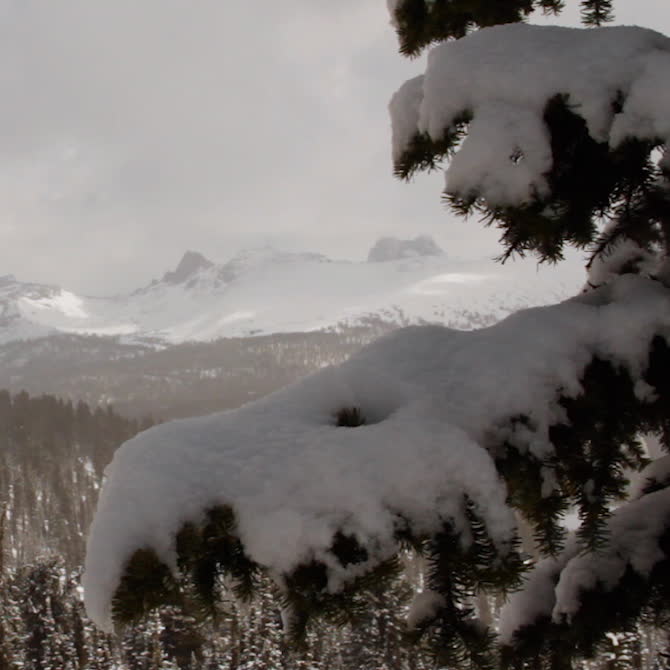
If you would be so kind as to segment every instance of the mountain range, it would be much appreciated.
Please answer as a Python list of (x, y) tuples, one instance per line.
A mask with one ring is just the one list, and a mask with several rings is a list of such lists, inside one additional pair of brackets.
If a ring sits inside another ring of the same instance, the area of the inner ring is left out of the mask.
[(77, 402), (114, 407), (126, 416), (152, 415), (156, 420), (199, 414), (235, 407), (276, 390), (323, 366), (339, 363), (370, 341), (399, 326), (435, 322), (462, 329), (486, 327), (520, 308), (559, 301), (579, 291), (585, 273), (577, 260), (541, 267), (530, 261), (498, 264), (490, 260), (458, 260), (443, 252), (431, 238), (421, 237), (409, 241), (383, 237), (371, 248), (365, 262), (333, 260), (320, 254), (287, 252), (268, 247), (243, 251), (224, 263), (216, 263), (195, 251), (186, 252), (177, 266), (149, 284), (128, 294), (109, 297), (89, 297), (60, 287), (20, 281), (11, 276), (0, 277), (0, 388), (37, 394), (48, 393)]
[(541, 267), (530, 261), (499, 264), (489, 260), (457, 260), (442, 251), (430, 237), (419, 237), (413, 240), (380, 239), (370, 251), (366, 262), (333, 260), (317, 253), (293, 253), (266, 247), (243, 251), (224, 263), (216, 263), (193, 251), (186, 252), (177, 267), (151, 283), (128, 294), (109, 297), (82, 296), (61, 287), (19, 281), (11, 275), (0, 277), (0, 344), (30, 340), (61, 334), (88, 336), (111, 336), (124, 345), (148, 345), (162, 347), (187, 342), (207, 342), (221, 338), (257, 336), (278, 333), (328, 331), (362, 326), (372, 320), (397, 325), (437, 322), (461, 329), (487, 326), (519, 308), (559, 301), (578, 291), (585, 275), (576, 261)]

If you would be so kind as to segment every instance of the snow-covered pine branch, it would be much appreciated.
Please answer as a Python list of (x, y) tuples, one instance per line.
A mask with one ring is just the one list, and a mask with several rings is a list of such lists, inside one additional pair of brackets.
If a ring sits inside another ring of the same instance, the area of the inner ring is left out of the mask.
[(508, 658), (511, 665), (519, 667), (519, 657), (536, 667), (548, 667), (559, 648), (567, 659), (573, 656), (593, 657), (603, 643), (607, 632), (629, 630), (642, 616), (652, 625), (663, 627), (670, 613), (670, 488), (660, 488), (623, 505), (613, 512), (607, 526), (608, 544), (597, 552), (584, 553), (575, 536), (571, 537), (564, 551), (556, 557), (544, 559), (536, 565), (525, 581), (523, 589), (514, 595), (502, 611), (500, 637), (504, 646), (503, 658)]
[(514, 24), (483, 29), (464, 38), (441, 44), (430, 51), (426, 73), (403, 84), (390, 103), (393, 131), (393, 158), (398, 176), (408, 177), (418, 170), (431, 169), (448, 157), (445, 195), (457, 213), (476, 211), (501, 228), (507, 252), (537, 251), (541, 258), (558, 259), (565, 242), (583, 246), (590, 244), (596, 235), (595, 218), (606, 214), (625, 221), (641, 240), (654, 238), (653, 228), (667, 213), (667, 188), (659, 182), (667, 160), (665, 153), (657, 166), (652, 159), (655, 150), (670, 141), (670, 39), (656, 32), (638, 27), (613, 27), (584, 29)]
[[(376, 342), (338, 368), (326, 369), (292, 387), (235, 411), (165, 424), (141, 434), (119, 449), (109, 469), (88, 543), (85, 583), (87, 610), (99, 625), (110, 630), (115, 599), (120, 597), (137, 551), (146, 560), (149, 572), (162, 578), (132, 581), (135, 612), (120, 603), (117, 611), (140, 616), (144, 607), (177, 592), (182, 567), (197, 573), (204, 562), (239, 580), (239, 564), (269, 573), (292, 604), (291, 584), (300, 576), (300, 617), (308, 617), (324, 597), (333, 596), (394, 557), (407, 538), (454, 565), (462, 561), (469, 576), (463, 598), (480, 586), (514, 586), (522, 571), (522, 556), (518, 554), (513, 506), (520, 509), (534, 522), (538, 536), (556, 544), (552, 523), (568, 503), (579, 506), (586, 521), (607, 521), (607, 505), (624, 490), (622, 467), (637, 459), (635, 435), (642, 430), (663, 430), (670, 391), (665, 376), (656, 372), (669, 361), (670, 293), (660, 282), (627, 275), (600, 289), (558, 305), (525, 310), (488, 329), (465, 333), (435, 326), (404, 329)], [(232, 510), (225, 537), (204, 548), (195, 565), (188, 553), (195, 545), (178, 539), (203, 532), (216, 509)], [(347, 407), (358, 409), (360, 420), (337, 426), (337, 413)], [(489, 552), (489, 562), (478, 567), (471, 559)], [(608, 394), (599, 398), (594, 388), (605, 383)]]

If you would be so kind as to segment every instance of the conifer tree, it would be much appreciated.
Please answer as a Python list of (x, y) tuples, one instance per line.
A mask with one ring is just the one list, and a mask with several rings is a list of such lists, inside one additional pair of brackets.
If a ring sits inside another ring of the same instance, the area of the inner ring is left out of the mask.
[[(559, 261), (567, 245), (590, 251), (586, 292), (565, 303), (519, 313), (496, 326), (470, 334), (429, 327), (403, 330), (379, 341), (334, 371), (325, 370), (287, 391), (228, 414), (156, 428), (124, 446), (114, 459), (89, 543), (86, 589), (89, 611), (103, 626), (122, 625), (160, 605), (201, 600), (205, 611), (226, 585), (242, 601), (251, 599), (265, 572), (277, 583), (287, 633), (298, 643), (309, 639), (314, 621), (354, 625), (382, 588), (390, 588), (399, 573), (399, 555), (409, 548), (425, 557), (425, 586), (415, 599), (406, 622), (410, 639), (430, 651), (440, 666), (569, 668), (579, 658), (612, 652), (612, 639), (626, 641), (616, 664), (636, 663), (630, 635), (640, 623), (667, 627), (670, 608), (670, 456), (649, 464), (628, 501), (628, 473), (648, 465), (640, 436), (650, 432), (670, 447), (670, 157), (669, 38), (646, 29), (606, 27), (616, 7), (608, 0), (581, 0), (583, 29), (520, 24), (535, 10), (561, 12), (560, 0), (388, 0), (403, 54), (414, 55), (431, 46), (426, 73), (405, 83), (391, 100), (395, 173), (402, 178), (446, 165), (445, 203), (459, 215), (477, 214), (501, 231), (502, 259), (531, 253), (543, 261)], [(513, 594), (498, 628), (483, 625), (474, 602), (479, 593)], [(521, 548), (515, 513), (531, 527), (541, 559), (535, 565)], [(574, 508), (581, 526), (568, 537), (561, 518)], [(198, 472), (198, 489), (183, 480)], [(120, 548), (110, 569), (109, 546)]]

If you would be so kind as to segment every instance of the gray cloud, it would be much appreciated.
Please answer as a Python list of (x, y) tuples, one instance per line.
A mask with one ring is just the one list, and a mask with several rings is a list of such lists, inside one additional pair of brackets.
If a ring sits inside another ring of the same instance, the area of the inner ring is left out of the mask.
[[(221, 261), (243, 246), (267, 242), (361, 258), (377, 235), (430, 233), (456, 252), (493, 253), (494, 234), (482, 232), (476, 222), (453, 223), (440, 205), (441, 176), (423, 177), (409, 187), (391, 178), (386, 104), (392, 92), (422, 66), (399, 57), (383, 0), (287, 0), (263, 4), (236, 0), (116, 0), (108, 2), (77, 0), (0, 0), (0, 272), (13, 272), (25, 279), (58, 282), (75, 289), (97, 292), (125, 291), (162, 273), (187, 248), (196, 248)], [(670, 17), (654, 0), (641, 0), (619, 12), (622, 23), (636, 20), (670, 33)]]

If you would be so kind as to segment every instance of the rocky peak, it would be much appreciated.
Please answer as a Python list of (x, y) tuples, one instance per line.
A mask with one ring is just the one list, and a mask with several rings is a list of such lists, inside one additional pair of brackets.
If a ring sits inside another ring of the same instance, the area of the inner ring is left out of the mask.
[(214, 264), (198, 252), (188, 250), (184, 255), (174, 271), (168, 272), (164, 275), (162, 281), (166, 283), (175, 284), (182, 283), (191, 277), (200, 270), (205, 270), (211, 268)]
[(384, 237), (379, 239), (370, 250), (368, 256), (368, 262), (376, 263), (392, 261), (409, 258), (431, 256), (439, 256), (444, 254), (443, 250), (439, 247), (432, 237), (423, 235), (412, 239), (400, 239), (393, 237)]

